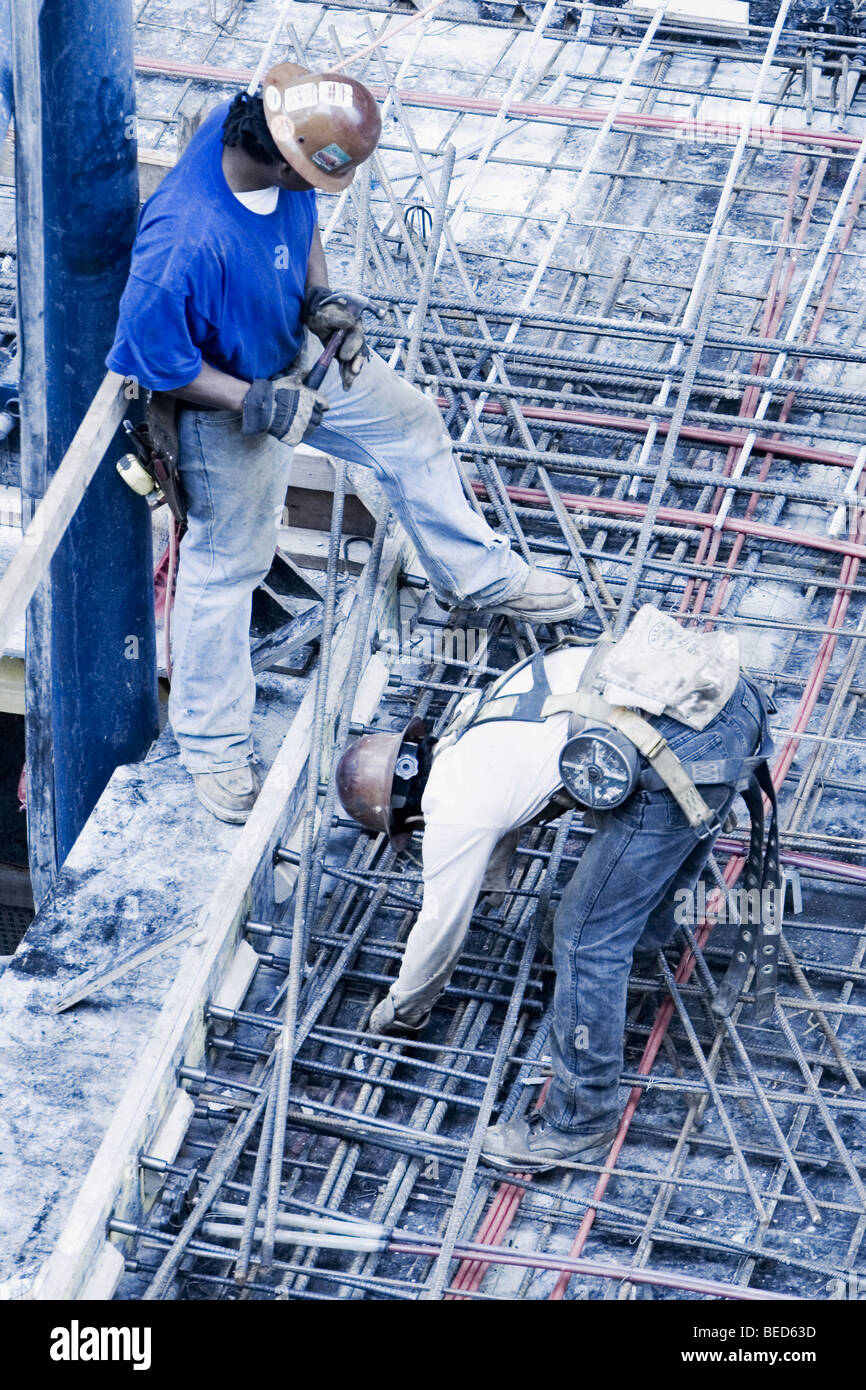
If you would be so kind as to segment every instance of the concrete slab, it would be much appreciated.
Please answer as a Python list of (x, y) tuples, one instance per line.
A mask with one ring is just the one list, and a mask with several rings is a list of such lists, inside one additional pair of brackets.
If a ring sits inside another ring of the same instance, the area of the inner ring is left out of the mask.
[[(48, 898), (0, 982), (0, 1292), (11, 1296), (18, 1280), (20, 1293), (52, 1247), (71, 1201), (97, 1149), (186, 951), (196, 947), (181, 947), (142, 968), (70, 1013), (52, 1017), (43, 1006), (81, 971), (111, 964), (116, 957), (193, 921), (208, 899), (242, 832), (217, 821), (199, 804), (170, 730), (166, 728), (143, 763), (120, 768), (111, 779)], [(308, 684), (288, 677), (271, 675), (261, 678), (253, 728), (264, 763), (270, 765)]]

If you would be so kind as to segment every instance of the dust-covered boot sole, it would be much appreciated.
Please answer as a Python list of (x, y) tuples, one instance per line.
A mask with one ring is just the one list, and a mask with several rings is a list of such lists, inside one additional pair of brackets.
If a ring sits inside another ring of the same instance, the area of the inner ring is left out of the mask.
[(370, 1033), (397, 1036), (412, 1037), (417, 1036), (426, 1028), (432, 1013), (431, 1008), (418, 1023), (413, 1025), (403, 1021), (397, 1014), (389, 994), (373, 1009), (367, 1028)]

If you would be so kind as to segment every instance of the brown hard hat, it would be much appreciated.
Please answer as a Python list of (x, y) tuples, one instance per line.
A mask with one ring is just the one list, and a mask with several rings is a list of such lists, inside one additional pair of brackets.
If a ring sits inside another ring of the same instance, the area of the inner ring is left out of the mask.
[(395, 768), (401, 746), (407, 741), (414, 742), (424, 737), (426, 730), (424, 721), (414, 716), (401, 732), (390, 734), (366, 734), (355, 740), (343, 754), (336, 770), (337, 789), (343, 806), (352, 818), (373, 831), (387, 833), (394, 848), (399, 850), (405, 847), (411, 837), (411, 832), (397, 827), (392, 806), (392, 796)]
[(375, 98), (361, 82), (341, 73), (314, 73), (291, 62), (273, 67), (263, 79), (263, 103), (269, 131), (282, 156), (307, 182), (325, 191), (338, 191), (348, 186), (358, 166), (372, 154), (380, 138), (381, 120)]

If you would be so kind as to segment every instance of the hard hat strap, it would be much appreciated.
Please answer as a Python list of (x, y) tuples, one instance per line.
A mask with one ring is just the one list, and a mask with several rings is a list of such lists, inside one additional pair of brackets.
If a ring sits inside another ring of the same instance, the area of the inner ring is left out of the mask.
[(426, 735), (418, 741), (407, 742), (402, 745), (397, 761), (398, 766), (402, 757), (410, 752), (416, 761), (417, 771), (405, 780), (395, 775), (391, 796), (391, 811), (396, 830), (410, 827), (417, 828), (423, 824), (421, 804), (433, 762), (433, 756), (437, 739), (432, 736)]

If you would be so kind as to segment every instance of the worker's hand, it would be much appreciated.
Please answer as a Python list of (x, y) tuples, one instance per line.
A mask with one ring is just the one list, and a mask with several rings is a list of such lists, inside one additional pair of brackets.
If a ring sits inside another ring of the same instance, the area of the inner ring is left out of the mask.
[(334, 291), (322, 286), (312, 286), (307, 289), (304, 307), (304, 319), (311, 332), (325, 345), (335, 331), (344, 330), (346, 335), (338, 351), (338, 363), (344, 391), (350, 388), (369, 356), (369, 350), (365, 343), (361, 318), (365, 309), (381, 317), (381, 311), (369, 298), (344, 291)]
[(254, 380), (244, 400), (242, 434), (253, 434), (267, 432), (291, 446), (296, 445), (319, 424), (329, 404), (325, 396), (305, 386), (299, 377), (286, 376), (275, 380), (260, 379)]

